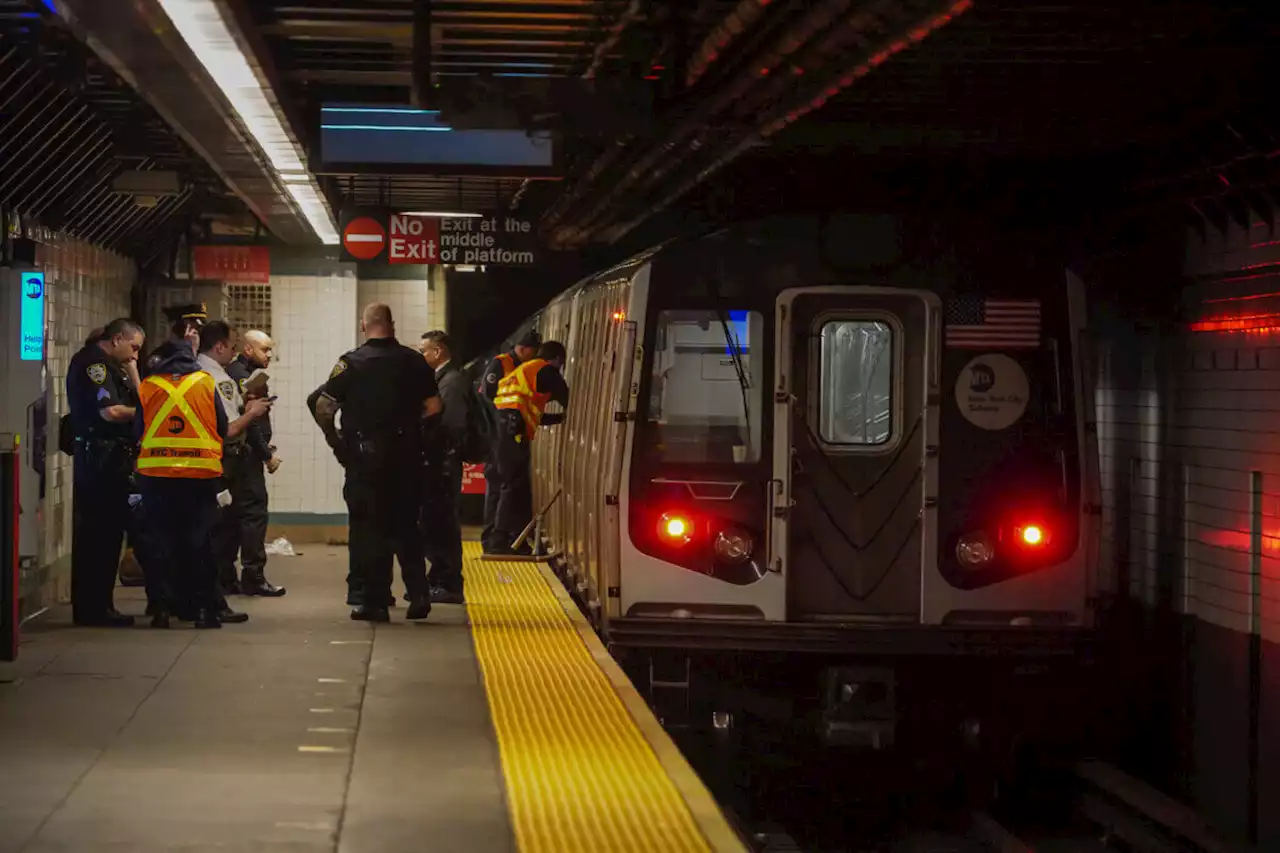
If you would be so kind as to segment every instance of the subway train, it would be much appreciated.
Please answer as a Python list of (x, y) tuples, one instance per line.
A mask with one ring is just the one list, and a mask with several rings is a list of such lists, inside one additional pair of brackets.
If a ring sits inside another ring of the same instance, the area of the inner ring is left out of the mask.
[(771, 218), (663, 244), (570, 286), (512, 333), (511, 341), (530, 328), (566, 344), (571, 398), (564, 424), (541, 429), (533, 448), (535, 507), (551, 505), (541, 529), (552, 567), (666, 724), (727, 729), (749, 721), (784, 725), (813, 736), (820, 747), (886, 748), (954, 735), (967, 744), (983, 726), (1020, 738), (1029, 724), (1078, 723), (1095, 625), (1099, 489), (1091, 391), (1086, 387), (1085, 288), (1040, 245), (969, 217), (943, 220), (875, 214)]

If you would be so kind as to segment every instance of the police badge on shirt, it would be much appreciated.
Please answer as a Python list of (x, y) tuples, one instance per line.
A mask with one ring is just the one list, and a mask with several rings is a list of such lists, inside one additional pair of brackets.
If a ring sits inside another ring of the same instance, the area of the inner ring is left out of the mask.
[(105, 364), (101, 363), (95, 363), (89, 365), (86, 372), (91, 381), (98, 385), (103, 385), (107, 376), (107, 369)]
[(217, 383), (217, 387), (220, 394), (229, 404), (234, 404), (235, 400), (236, 386), (233, 380), (228, 379)]

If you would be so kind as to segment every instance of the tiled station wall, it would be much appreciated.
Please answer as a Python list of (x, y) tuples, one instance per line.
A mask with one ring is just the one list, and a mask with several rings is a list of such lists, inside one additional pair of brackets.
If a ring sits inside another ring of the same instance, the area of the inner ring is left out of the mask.
[[(1250, 827), (1250, 800), (1254, 798), (1259, 849), (1280, 849), (1280, 812), (1267, 805), (1280, 802), (1280, 236), (1269, 223), (1255, 222), (1227, 233), (1189, 234), (1179, 317), (1145, 326), (1116, 318), (1101, 301), (1091, 319), (1104, 505), (1103, 568), (1156, 618), (1164, 613), (1177, 628), (1174, 638), (1148, 650), (1151, 658), (1172, 657), (1177, 674), (1166, 686), (1176, 730), (1167, 745), (1187, 797), (1227, 831), (1245, 837)], [(1107, 287), (1134, 286), (1113, 280)]]
[(48, 436), (46, 466), (46, 486), (39, 527), (39, 563), (45, 574), (40, 583), (45, 602), (27, 602), (28, 609), (69, 595), (73, 496), (71, 459), (57, 450), (57, 424), (67, 411), (66, 376), (69, 361), (80, 348), (89, 332), (113, 318), (130, 314), (130, 296), (135, 280), (135, 265), (129, 260), (73, 239), (57, 237), (51, 243), (38, 246), (37, 262), (46, 272), (47, 351), (46, 378)]

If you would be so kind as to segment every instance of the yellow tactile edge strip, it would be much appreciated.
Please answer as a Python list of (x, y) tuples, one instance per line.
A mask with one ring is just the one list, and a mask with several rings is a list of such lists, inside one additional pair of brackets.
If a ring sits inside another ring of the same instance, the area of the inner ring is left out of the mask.
[(512, 824), (521, 853), (596, 853), (632, 851), (742, 853), (745, 849), (710, 795), (549, 569), (536, 563), (480, 562), (478, 544), (469, 542), (465, 545), (468, 613), (498, 744)]

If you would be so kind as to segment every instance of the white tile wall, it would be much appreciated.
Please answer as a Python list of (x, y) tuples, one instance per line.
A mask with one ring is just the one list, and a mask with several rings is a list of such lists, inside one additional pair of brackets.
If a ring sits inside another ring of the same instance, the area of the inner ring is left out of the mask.
[[(425, 331), (445, 328), (445, 309), (443, 276), (437, 276), (435, 286), (430, 289), (426, 279), (409, 280), (361, 279), (358, 285), (358, 310), (371, 303), (380, 302), (390, 306), (396, 324), (398, 340), (407, 345), (413, 345)], [(358, 314), (355, 323), (358, 334), (359, 318)]]
[(300, 276), (272, 276), (273, 327), (276, 357), (270, 369), (272, 394), (279, 396), (272, 416), (275, 443), (283, 463), (277, 474), (268, 477), (271, 513), (346, 514), (346, 507), (341, 494), (343, 474), (304, 404), (307, 396), (327, 378), (338, 358), (358, 343), (353, 321), (358, 312), (357, 285), (354, 270), (328, 277)]
[[(39, 558), (42, 565), (49, 566), (70, 555), (72, 527), (72, 460), (57, 450), (57, 430), (60, 419), (68, 410), (65, 389), (66, 371), (70, 360), (91, 330), (115, 318), (129, 315), (130, 294), (135, 278), (134, 264), (127, 259), (73, 239), (56, 237), (52, 243), (38, 247), (37, 262), (46, 271), (47, 291), (47, 332), (46, 385), (48, 404), (48, 456), (46, 462), (46, 492), (41, 510)], [(52, 576), (52, 595), (65, 599), (70, 576), (59, 573)]]
[[(1248, 333), (1195, 331), (1182, 327), (1134, 333), (1131, 325), (1113, 322), (1111, 329), (1097, 329), (1096, 398), (1104, 495), (1104, 533), (1102, 566), (1127, 571), (1131, 595), (1153, 606), (1161, 582), (1173, 588), (1177, 610), (1229, 629), (1249, 633), (1252, 624), (1268, 640), (1280, 643), (1280, 331), (1280, 274), (1272, 264), (1280, 257), (1280, 247), (1267, 223), (1255, 222), (1249, 230), (1235, 228), (1227, 235), (1189, 236), (1186, 272), (1191, 283), (1182, 294), (1188, 321), (1263, 316), (1268, 328)], [(1251, 588), (1252, 475), (1261, 473), (1261, 548), (1257, 596)]]

